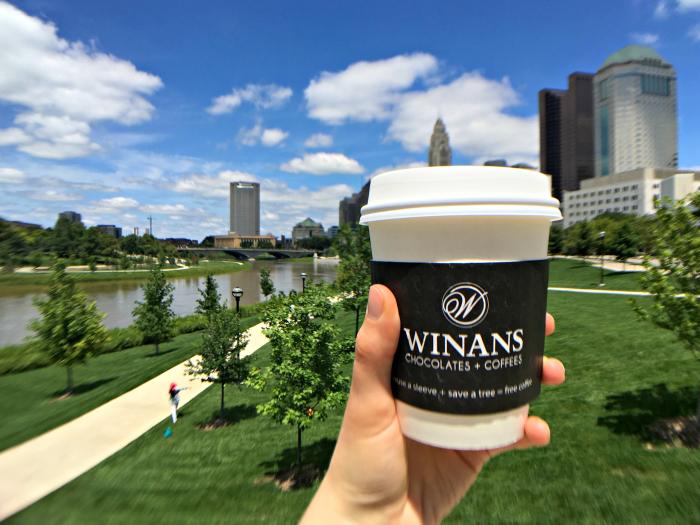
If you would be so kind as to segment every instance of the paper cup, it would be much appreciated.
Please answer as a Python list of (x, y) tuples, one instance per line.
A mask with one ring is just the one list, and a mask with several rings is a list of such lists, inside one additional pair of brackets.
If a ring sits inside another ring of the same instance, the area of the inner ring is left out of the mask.
[(405, 436), (425, 444), (452, 449), (489, 449), (512, 444), (522, 436), (530, 401), (539, 394), (546, 305), (548, 236), (551, 222), (561, 219), (558, 201), (551, 196), (550, 177), (534, 171), (499, 167), (451, 166), (398, 170), (377, 175), (371, 182), (368, 204), (362, 209), (361, 223), (369, 226), (373, 259), (373, 282), (387, 285), (396, 295), (401, 319), (401, 335), (392, 370), (392, 384), (401, 428)]

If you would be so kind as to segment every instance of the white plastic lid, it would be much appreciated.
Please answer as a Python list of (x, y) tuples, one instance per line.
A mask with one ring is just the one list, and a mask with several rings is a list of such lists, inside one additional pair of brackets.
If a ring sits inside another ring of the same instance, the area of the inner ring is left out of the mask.
[(551, 184), (548, 176), (533, 170), (501, 167), (479, 166), (445, 166), (414, 168), (391, 171), (377, 175), (371, 180), (368, 202), (362, 209), (361, 225), (378, 221), (425, 217), (452, 216), (531, 216), (547, 218), (553, 221), (562, 219), (559, 207), (559, 201), (551, 196)]

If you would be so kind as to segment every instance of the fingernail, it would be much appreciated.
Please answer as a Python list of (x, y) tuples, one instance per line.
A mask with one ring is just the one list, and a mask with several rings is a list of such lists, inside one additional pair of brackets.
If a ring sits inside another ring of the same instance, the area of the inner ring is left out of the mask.
[(383, 311), (384, 301), (383, 295), (380, 290), (372, 286), (369, 291), (367, 310), (366, 315), (369, 319), (374, 320), (378, 320), (381, 316)]

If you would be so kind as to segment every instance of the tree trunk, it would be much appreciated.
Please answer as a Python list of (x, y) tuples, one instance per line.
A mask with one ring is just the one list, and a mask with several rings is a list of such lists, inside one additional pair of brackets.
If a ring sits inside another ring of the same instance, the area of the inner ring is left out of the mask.
[(66, 393), (70, 395), (72, 393), (73, 389), (73, 376), (72, 369), (71, 365), (66, 367), (67, 373), (67, 384)]
[(300, 425), (298, 425), (297, 430), (297, 444), (296, 461), (296, 465), (297, 471), (300, 471), (301, 467), (302, 458), (301, 454), (302, 440), (302, 429)]
[(356, 313), (355, 332), (355, 336), (357, 336), (359, 328), (359, 313), (360, 309), (358, 305), (356, 308)]
[(224, 389), (225, 385), (222, 381), (221, 384), (221, 393), (220, 414), (220, 419), (223, 420), (224, 418)]
[(157, 341), (155, 344), (155, 354), (158, 355), (159, 355), (159, 344)]

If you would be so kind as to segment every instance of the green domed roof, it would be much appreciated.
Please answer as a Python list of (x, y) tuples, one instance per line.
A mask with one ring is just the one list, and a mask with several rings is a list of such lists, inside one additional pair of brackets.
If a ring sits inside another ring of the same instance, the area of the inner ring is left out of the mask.
[(651, 61), (666, 65), (670, 65), (653, 49), (645, 46), (633, 45), (629, 45), (610, 55), (606, 60), (601, 68), (601, 69), (614, 64), (632, 62), (632, 61), (639, 62)]

